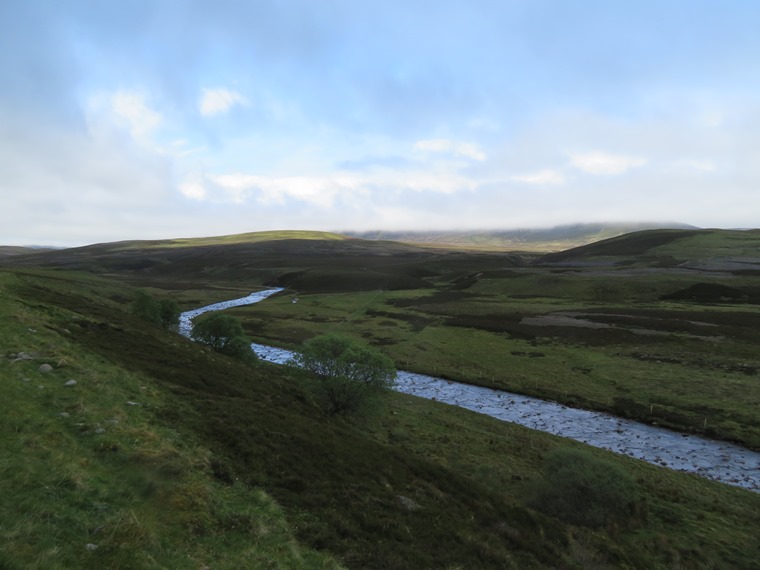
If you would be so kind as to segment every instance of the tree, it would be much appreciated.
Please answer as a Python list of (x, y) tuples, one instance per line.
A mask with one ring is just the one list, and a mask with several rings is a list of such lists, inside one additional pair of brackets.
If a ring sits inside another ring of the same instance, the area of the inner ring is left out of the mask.
[(138, 290), (132, 303), (132, 313), (136, 316), (155, 325), (159, 325), (167, 329), (174, 327), (179, 323), (180, 311), (178, 304), (173, 299), (163, 299), (159, 302), (144, 290)]
[(173, 299), (164, 299), (159, 302), (158, 310), (161, 323), (164, 328), (172, 328), (178, 325), (181, 312), (178, 304)]
[(192, 327), (191, 338), (207, 346), (220, 353), (246, 360), (255, 360), (256, 356), (251, 346), (250, 339), (245, 335), (242, 325), (238, 319), (230, 315), (216, 313), (198, 319)]
[(161, 324), (161, 318), (159, 305), (145, 290), (138, 290), (132, 303), (132, 313), (139, 318), (157, 325)]
[(377, 402), (380, 394), (394, 386), (396, 371), (392, 360), (375, 349), (338, 335), (327, 335), (313, 338), (305, 343), (302, 350), (294, 355), (292, 364), (310, 373), (316, 381), (314, 385), (316, 393), (328, 415), (350, 414), (368, 410), (370, 405)]

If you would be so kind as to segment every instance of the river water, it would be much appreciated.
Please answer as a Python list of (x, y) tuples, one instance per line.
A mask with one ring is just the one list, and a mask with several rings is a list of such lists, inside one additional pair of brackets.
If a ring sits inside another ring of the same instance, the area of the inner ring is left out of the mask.
[[(668, 430), (598, 412), (572, 408), (553, 402), (405, 371), (398, 371), (395, 389), (400, 392), (458, 406), (530, 428), (569, 438), (675, 470), (694, 473), (707, 478), (754, 491), (760, 493), (760, 453), (731, 444)], [(192, 326), (192, 319), (203, 313), (259, 302), (283, 290), (279, 288), (253, 293), (246, 297), (213, 304), (183, 313), (180, 318), (180, 333), (188, 337)], [(292, 351), (253, 343), (252, 347), (262, 360), (283, 365), (293, 356)]]

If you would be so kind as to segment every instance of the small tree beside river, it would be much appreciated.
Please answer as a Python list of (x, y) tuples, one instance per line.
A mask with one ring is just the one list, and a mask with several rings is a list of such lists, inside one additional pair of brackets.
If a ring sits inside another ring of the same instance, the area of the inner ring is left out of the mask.
[(250, 339), (246, 336), (241, 323), (238, 319), (230, 315), (216, 313), (199, 318), (193, 325), (191, 333), (192, 339), (211, 348), (217, 352), (248, 361), (252, 361), (257, 359), (256, 355), (252, 348)]
[(392, 360), (375, 349), (339, 335), (327, 335), (313, 338), (305, 343), (301, 351), (296, 353), (292, 360), (292, 364), (310, 373), (316, 382), (314, 386), (317, 397), (327, 414), (331, 416), (367, 413), (374, 405), (379, 403), (382, 393), (392, 387), (395, 382), (396, 371)]
[(136, 316), (144, 320), (167, 329), (173, 329), (179, 324), (180, 310), (178, 304), (173, 299), (163, 299), (159, 301), (153, 298), (150, 294), (143, 290), (138, 290), (132, 302), (132, 313)]

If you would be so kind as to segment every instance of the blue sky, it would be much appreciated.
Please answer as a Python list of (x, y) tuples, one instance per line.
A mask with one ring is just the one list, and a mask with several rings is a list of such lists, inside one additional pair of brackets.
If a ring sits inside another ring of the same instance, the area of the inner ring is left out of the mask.
[(674, 221), (706, 227), (760, 227), (760, 3), (750, 0), (602, 0), (336, 1), (126, 0), (122, 2), (3, 0), (0, 13), (0, 244), (74, 245), (123, 239), (201, 236), (273, 229), (363, 230), (499, 229), (601, 221)]

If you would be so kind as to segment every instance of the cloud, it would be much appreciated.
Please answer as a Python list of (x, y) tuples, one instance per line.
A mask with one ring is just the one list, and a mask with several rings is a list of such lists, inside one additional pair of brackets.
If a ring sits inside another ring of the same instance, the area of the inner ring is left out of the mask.
[(448, 139), (430, 139), (428, 140), (420, 140), (414, 144), (414, 150), (431, 153), (442, 153), (465, 157), (477, 161), (483, 161), (488, 157), (477, 144), (450, 140)]
[(646, 164), (647, 160), (636, 156), (616, 155), (598, 151), (586, 153), (571, 154), (570, 163), (576, 168), (587, 173), (597, 175), (615, 175), (624, 173), (633, 168)]
[(141, 138), (148, 134), (161, 124), (163, 119), (161, 114), (150, 108), (147, 103), (145, 94), (137, 91), (126, 91), (122, 90), (115, 93), (110, 97), (110, 102), (111, 108), (114, 114), (130, 131), (135, 138)]
[(245, 106), (248, 104), (248, 100), (238, 92), (222, 88), (203, 88), (201, 96), (198, 105), (199, 112), (205, 117), (210, 117), (228, 112), (234, 105)]
[(537, 172), (521, 175), (512, 176), (512, 180), (529, 184), (544, 185), (559, 185), (565, 183), (565, 176), (556, 170), (546, 169)]
[(88, 134), (93, 140), (106, 145), (113, 144), (114, 139), (123, 138), (123, 131), (128, 132), (132, 140), (142, 146), (148, 148), (153, 147), (153, 137), (156, 131), (164, 122), (164, 116), (148, 104), (148, 94), (138, 90), (120, 90), (112, 92), (96, 92), (89, 96), (84, 106), (84, 116)]
[[(760, 113), (755, 82), (760, 36), (752, 29), (760, 4), (739, 8), (698, 7), (688, 13), (650, 1), (634, 8), (570, 9), (547, 24), (544, 2), (516, 11), (509, 2), (473, 7), (470, 3), (442, 2), (432, 11), (409, 2), (374, 3), (328, 2), (331, 8), (309, 2), (86, 2), (76, 0), (67, 3), (0, 2), (0, 65), (4, 80), (0, 95), (0, 233), (0, 243), (76, 243), (188, 233), (204, 234), (281, 227), (494, 227), (657, 216), (702, 225), (757, 226), (760, 176)], [(661, 25), (650, 26), (655, 12)]]
[(191, 200), (218, 203), (246, 204), (252, 201), (267, 204), (281, 204), (292, 201), (308, 204), (324, 209), (332, 208), (339, 201), (344, 205), (360, 197), (379, 194), (403, 196), (405, 191), (450, 195), (465, 191), (470, 192), (475, 190), (479, 184), (477, 180), (447, 172), (438, 172), (423, 170), (395, 170), (387, 169), (369, 174), (359, 174), (348, 171), (339, 171), (323, 175), (282, 176), (237, 173), (198, 175), (188, 175), (178, 186), (182, 195)]
[(283, 204), (288, 198), (325, 208), (331, 207), (339, 194), (348, 194), (362, 191), (362, 179), (349, 174), (338, 173), (326, 176), (264, 176), (240, 173), (211, 175), (206, 180), (217, 189), (215, 198), (240, 204), (248, 201), (254, 194), (258, 202)]
[(715, 172), (717, 167), (713, 161), (708, 159), (684, 159), (675, 162), (674, 167), (678, 170), (695, 171), (699, 173), (710, 173)]
[(97, 132), (63, 130), (51, 125), (36, 125), (32, 129), (26, 121), (19, 121), (0, 112), (0, 159), (4, 165), (2, 184), (3, 206), (0, 210), (0, 243), (36, 243), (59, 245), (83, 244), (122, 238), (130, 233), (130, 228), (147, 227), (143, 221), (158, 212), (165, 219), (164, 209), (171, 198), (172, 166), (166, 159), (133, 140), (131, 136), (115, 136), (113, 131)]
[(171, 142), (161, 150), (164, 154), (172, 156), (178, 159), (182, 159), (187, 157), (207, 150), (205, 146), (199, 146), (191, 147), (189, 141), (182, 139), (178, 139)]
[(465, 191), (473, 191), (478, 185), (480, 181), (466, 176), (444, 171), (420, 170), (412, 171), (390, 171), (379, 173), (365, 182), (375, 187), (398, 190), (411, 190), (417, 192), (430, 192), (438, 194), (454, 194)]
[(409, 158), (398, 156), (370, 156), (359, 159), (352, 159), (339, 161), (336, 166), (341, 170), (356, 171), (362, 171), (383, 168), (401, 169), (410, 167), (413, 163)]
[(192, 177), (182, 182), (179, 186), (180, 192), (186, 197), (192, 200), (202, 201), (208, 196), (202, 178), (196, 177)]

